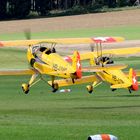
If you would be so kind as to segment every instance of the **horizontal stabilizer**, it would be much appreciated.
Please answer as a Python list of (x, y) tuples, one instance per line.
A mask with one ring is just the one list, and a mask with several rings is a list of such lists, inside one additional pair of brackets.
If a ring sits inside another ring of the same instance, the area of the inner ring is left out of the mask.
[(98, 72), (108, 70), (119, 70), (123, 69), (127, 67), (128, 66), (123, 64), (121, 65), (113, 65), (109, 64), (102, 67), (103, 66), (94, 66), (86, 67), (82, 68), (82, 72)]
[(140, 77), (140, 71), (138, 70), (136, 70), (136, 73), (137, 77)]
[[(137, 77), (140, 77), (140, 70), (135, 70)], [(127, 71), (128, 72), (124, 72), (126, 76), (129, 76), (129, 72)]]
[(115, 84), (117, 85), (112, 85), (111, 87), (112, 89), (123, 88), (127, 88), (131, 86), (130, 84)]
[[(99, 81), (99, 79), (94, 75), (90, 75), (92, 76), (84, 76), (80, 79), (75, 80), (74, 84), (72, 81), (72, 79), (65, 79), (55, 80), (56, 84), (57, 82), (59, 87), (74, 85), (86, 83), (94, 82), (95, 81)], [(51, 85), (52, 85), (52, 81), (48, 81), (48, 84)]]

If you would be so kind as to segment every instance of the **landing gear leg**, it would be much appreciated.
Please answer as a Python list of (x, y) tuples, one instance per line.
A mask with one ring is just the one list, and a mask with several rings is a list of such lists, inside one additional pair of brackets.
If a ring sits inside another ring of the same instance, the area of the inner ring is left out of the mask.
[(28, 94), (29, 92), (30, 87), (39, 81), (40, 79), (38, 81), (34, 82), (36, 78), (38, 75), (39, 74), (33, 74), (28, 84), (24, 83), (22, 85), (22, 89), (25, 94)]
[(25, 94), (28, 94), (29, 90), (29, 84), (23, 83), (22, 85), (22, 89)]
[(91, 94), (93, 91), (93, 86), (91, 85), (87, 85), (87, 87), (86, 87), (89, 93)]
[(86, 87), (87, 89), (90, 94), (94, 91), (92, 90), (103, 82), (99, 81), (94, 81), (92, 85), (87, 85)]
[(131, 89), (129, 88), (128, 90), (130, 94), (132, 93)]
[(57, 91), (59, 87), (58, 88), (58, 83), (53, 83), (52, 86), (53, 89), (52, 92), (56, 92)]
[(56, 92), (58, 89), (59, 88), (58, 83), (54, 82), (55, 77), (54, 76), (50, 77), (52, 78), (52, 92)]

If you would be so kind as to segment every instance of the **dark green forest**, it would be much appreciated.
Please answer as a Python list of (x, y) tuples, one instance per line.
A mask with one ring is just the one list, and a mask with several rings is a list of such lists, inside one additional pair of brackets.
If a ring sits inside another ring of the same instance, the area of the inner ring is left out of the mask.
[(54, 13), (58, 13), (58, 11), (62, 11), (65, 12), (66, 16), (68, 14), (78, 14), (82, 13), (99, 12), (103, 7), (112, 8), (128, 6), (134, 6), (139, 4), (140, 2), (140, 0), (0, 0), (0, 19), (21, 18), (26, 18), (31, 12), (35, 12), (40, 16), (45, 16), (50, 14), (52, 10)]

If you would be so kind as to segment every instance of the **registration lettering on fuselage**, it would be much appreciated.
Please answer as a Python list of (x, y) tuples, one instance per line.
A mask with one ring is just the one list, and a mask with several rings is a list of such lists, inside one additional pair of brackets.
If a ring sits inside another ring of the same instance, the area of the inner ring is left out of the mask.
[(53, 68), (56, 72), (56, 70), (61, 71), (66, 71), (68, 69), (66, 67), (60, 66), (57, 64), (53, 64)]
[(119, 83), (117, 84), (121, 84), (124, 83), (122, 79), (118, 78), (116, 75), (112, 75), (112, 80), (114, 80), (114, 81)]

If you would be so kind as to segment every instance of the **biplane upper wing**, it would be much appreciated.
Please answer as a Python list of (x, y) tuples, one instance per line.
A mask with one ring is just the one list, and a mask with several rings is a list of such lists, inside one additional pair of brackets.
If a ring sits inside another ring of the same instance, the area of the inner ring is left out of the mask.
[(67, 38), (51, 39), (42, 39), (26, 40), (18, 40), (4, 41), (0, 41), (0, 47), (6, 47), (21, 46), (27, 46), (36, 44), (41, 43), (48, 43), (63, 44), (88, 44), (93, 43), (104, 42), (108, 43), (106, 42), (119, 42), (124, 40), (124, 38), (120, 37), (96, 37), (98, 38), (94, 37), (96, 38), (92, 37), (94, 38)]
[[(115, 55), (127, 55), (140, 53), (140, 47), (135, 47), (133, 48), (128, 48), (114, 49), (104, 50), (102, 51), (102, 55), (108, 54)], [(92, 59), (93, 57), (97, 57), (97, 52), (86, 52), (88, 53), (84, 53), (80, 54), (80, 59), (83, 60)]]
[(84, 44), (88, 43), (92, 43), (93, 41), (89, 38), (67, 38), (67, 39), (65, 38), (63, 39), (44, 39), (28, 40), (18, 40), (4, 41), (0, 41), (0, 47), (6, 47), (21, 46), (27, 46), (36, 44), (41, 43), (49, 43), (64, 44), (75, 44), (86, 43)]
[(124, 38), (122, 37), (93, 37), (92, 40), (96, 43), (108, 43), (119, 42), (124, 41)]
[(7, 69), (5, 70), (0, 70), (0, 75), (30, 75), (35, 74), (35, 71), (31, 69)]
[(118, 55), (125, 55), (129, 54), (127, 55), (132, 54), (140, 53), (140, 47), (133, 47), (131, 48), (125, 48), (115, 49), (105, 50), (104, 49), (103, 54), (107, 54)]

